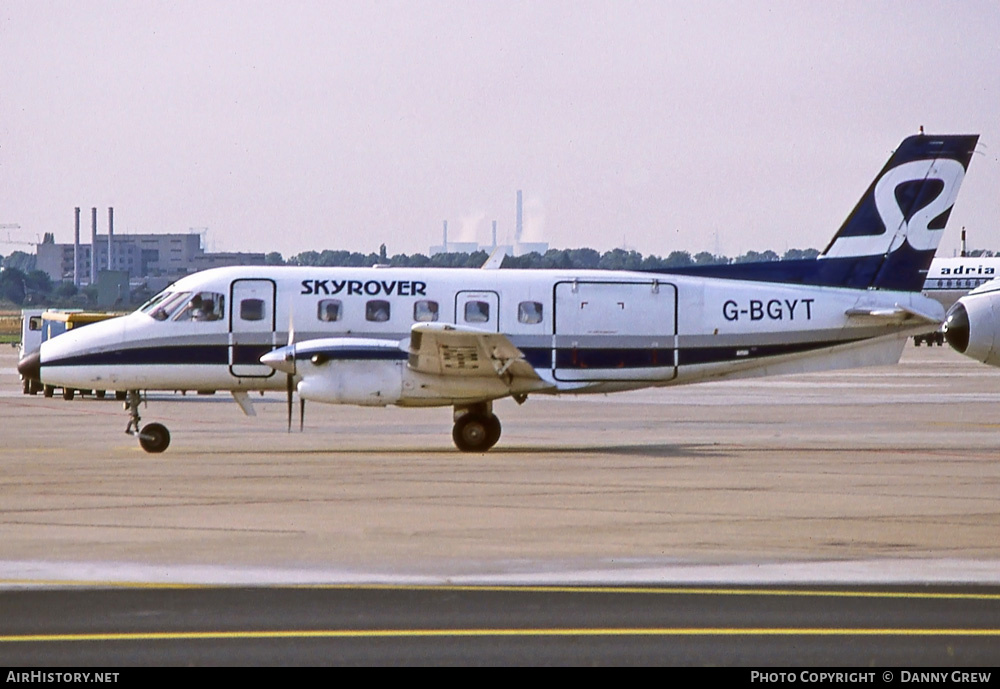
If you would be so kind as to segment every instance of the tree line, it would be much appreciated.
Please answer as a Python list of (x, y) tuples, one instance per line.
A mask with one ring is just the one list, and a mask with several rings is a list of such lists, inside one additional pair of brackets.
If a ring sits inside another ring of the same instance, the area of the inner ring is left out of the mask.
[[(517, 257), (505, 256), (501, 269), (578, 269), (651, 271), (692, 266), (815, 258), (820, 253), (815, 249), (790, 249), (780, 255), (771, 250), (760, 252), (752, 251), (733, 257), (703, 252), (674, 251), (665, 256), (645, 255), (633, 250), (615, 249), (603, 253), (591, 248), (551, 249), (542, 254), (532, 253)], [(44, 272), (36, 269), (35, 255), (17, 251), (0, 258), (0, 300), (18, 306), (47, 306), (92, 308), (96, 306), (96, 287), (76, 288), (70, 281), (55, 282)], [(265, 259), (265, 265), (341, 267), (370, 267), (374, 265), (386, 265), (399, 267), (480, 268), (488, 257), (487, 252), (459, 253), (444, 253), (431, 256), (420, 254), (389, 254), (384, 243), (377, 252), (364, 253), (341, 250), (306, 251), (285, 259), (279, 252), (267, 253)], [(970, 256), (994, 256), (994, 251), (977, 250), (968, 252)], [(136, 294), (142, 298), (149, 296), (139, 289)]]
[[(733, 258), (702, 251), (693, 255), (686, 251), (674, 251), (666, 256), (644, 255), (634, 250), (614, 249), (603, 253), (590, 248), (574, 249), (550, 249), (543, 254), (531, 253), (516, 257), (506, 256), (502, 264), (503, 269), (588, 269), (611, 270), (657, 270), (699, 265), (770, 261), (785, 259), (811, 258), (820, 255), (816, 249), (790, 249), (781, 256), (770, 250), (762, 252), (751, 251)], [(266, 260), (267, 265), (316, 266), (333, 267), (369, 267), (375, 265), (387, 265), (395, 267), (463, 267), (478, 268), (488, 259), (488, 253), (484, 251), (469, 253), (444, 253), (428, 256), (421, 254), (398, 254), (389, 256), (383, 244), (378, 253), (364, 253), (332, 250), (302, 252), (286, 259), (278, 252), (267, 253)]]

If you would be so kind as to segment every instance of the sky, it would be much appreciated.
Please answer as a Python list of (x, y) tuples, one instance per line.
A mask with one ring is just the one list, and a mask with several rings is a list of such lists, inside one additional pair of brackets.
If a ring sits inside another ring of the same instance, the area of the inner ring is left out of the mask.
[(964, 225), (971, 247), (1000, 249), (1000, 5), (995, 0), (876, 2), (506, 0), (312, 1), (0, 0), (0, 226), (0, 255), (23, 249), (49, 231), (62, 243), (73, 239), (74, 207), (82, 207), (82, 235), (90, 237), (90, 207), (98, 207), (99, 233), (106, 233), (107, 206), (115, 207), (115, 233), (205, 232), (208, 250), (296, 253), (322, 249), (426, 254), (448, 220), (449, 240), (489, 243), (493, 219), (501, 242), (513, 241), (517, 189), (524, 193), (525, 240), (548, 242), (553, 248), (627, 248), (663, 256), (677, 250), (735, 255), (752, 250), (824, 247), (900, 141), (923, 126), (928, 133), (982, 135), (938, 255), (954, 255)]

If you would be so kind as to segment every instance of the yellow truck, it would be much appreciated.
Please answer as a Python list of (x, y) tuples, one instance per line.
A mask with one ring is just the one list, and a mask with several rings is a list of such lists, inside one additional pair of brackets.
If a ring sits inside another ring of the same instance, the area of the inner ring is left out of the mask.
[[(26, 309), (22, 310), (20, 359), (38, 350), (43, 342), (66, 332), (89, 324), (123, 315), (122, 313), (97, 312), (89, 312), (77, 309)], [(42, 385), (40, 381), (27, 379), (22, 376), (22, 390), (24, 394), (37, 394), (40, 390), (47, 397), (53, 396), (55, 390), (54, 386)], [(73, 389), (62, 389), (63, 399), (72, 400), (78, 391)], [(105, 395), (105, 391), (99, 389), (95, 395), (102, 399)], [(91, 391), (79, 390), (80, 394), (87, 394)]]

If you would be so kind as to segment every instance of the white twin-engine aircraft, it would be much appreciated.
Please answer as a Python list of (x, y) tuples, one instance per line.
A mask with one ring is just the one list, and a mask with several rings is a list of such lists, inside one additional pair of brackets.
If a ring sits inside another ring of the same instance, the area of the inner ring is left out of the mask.
[(502, 426), (492, 410), (492, 401), (510, 396), (520, 403), (533, 394), (603, 393), (714, 380), (896, 363), (908, 335), (936, 329), (945, 315), (941, 304), (919, 293), (979, 137), (920, 135), (904, 139), (821, 256), (815, 259), (694, 267), (667, 273), (582, 270), (488, 270), (388, 268), (251, 267), (213, 269), (181, 279), (132, 314), (75, 330), (48, 341), (19, 366), (22, 374), (56, 386), (128, 391), (128, 429), (148, 452), (162, 452), (169, 443), (169, 431), (157, 422), (139, 429), (140, 390), (228, 389), (246, 413), (252, 413), (247, 391), (286, 389), (290, 426), (294, 391), (303, 399), (344, 405), (454, 406), (454, 443), (463, 451), (486, 451), (498, 441)]

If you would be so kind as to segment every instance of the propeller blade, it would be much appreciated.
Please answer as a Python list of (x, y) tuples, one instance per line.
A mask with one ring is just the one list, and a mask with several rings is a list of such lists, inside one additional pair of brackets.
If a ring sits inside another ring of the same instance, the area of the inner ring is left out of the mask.
[(290, 433), (291, 429), (292, 419), (293, 397), (293, 374), (287, 374), (286, 379), (287, 405), (287, 416), (288, 432)]
[(300, 432), (304, 431), (303, 430), (304, 422), (304, 416), (305, 400), (300, 397)]
[[(291, 432), (293, 409), (294, 379), (295, 370), (294, 361), (294, 349), (293, 352), (293, 365), (292, 372), (287, 374), (286, 379), (287, 407), (287, 429), (289, 433)], [(294, 310), (293, 305), (290, 301), (289, 306), (289, 324), (287, 345), (290, 346), (294, 344)]]

